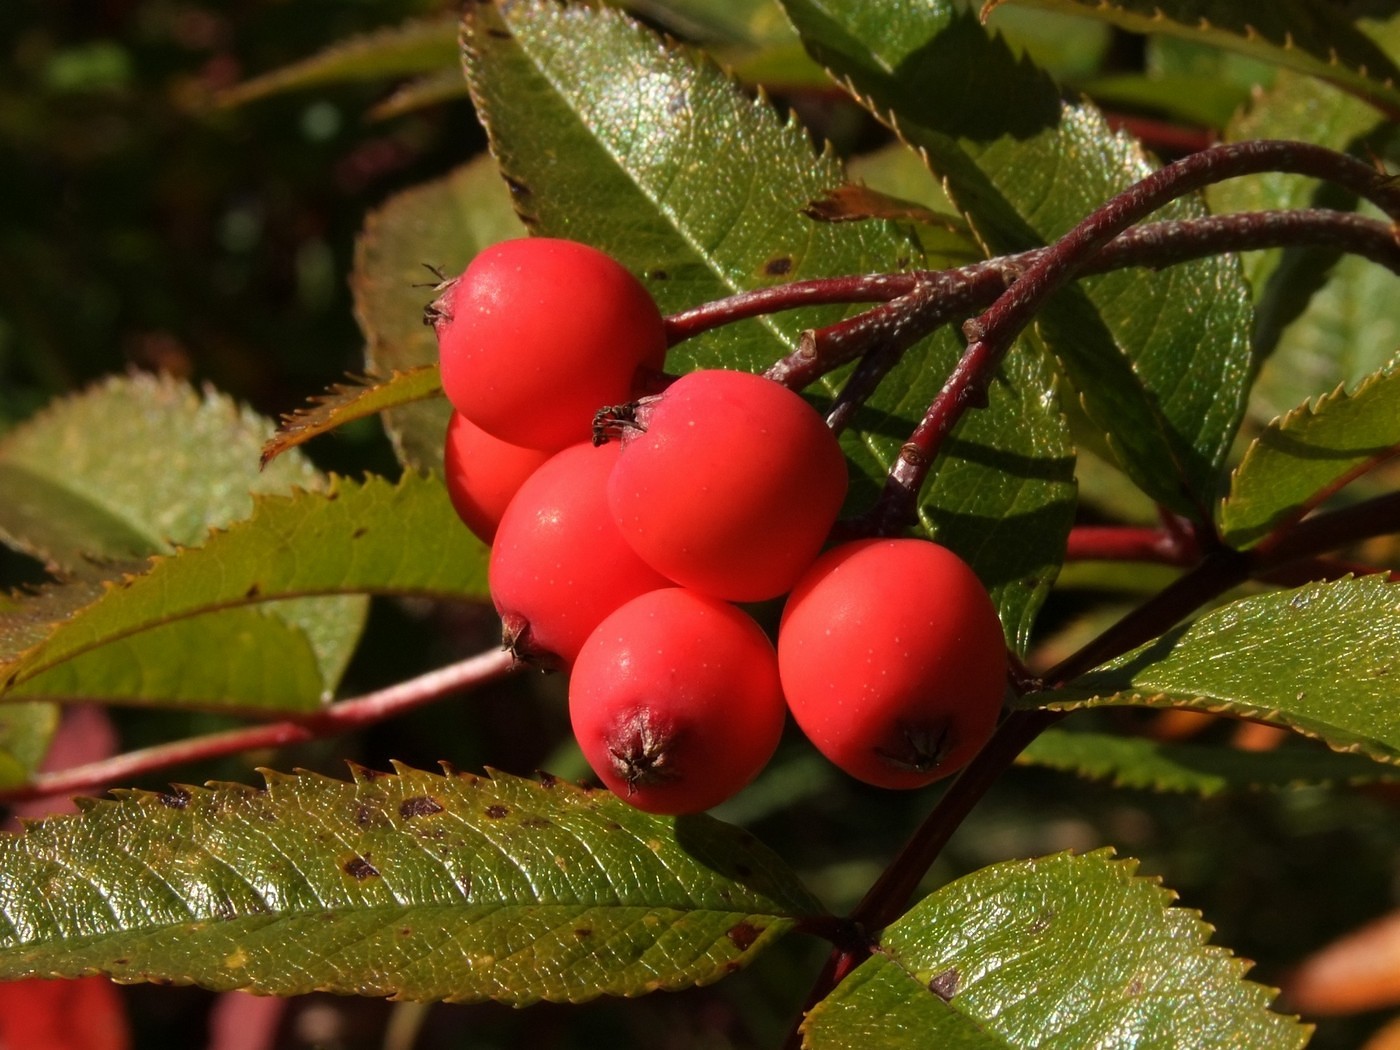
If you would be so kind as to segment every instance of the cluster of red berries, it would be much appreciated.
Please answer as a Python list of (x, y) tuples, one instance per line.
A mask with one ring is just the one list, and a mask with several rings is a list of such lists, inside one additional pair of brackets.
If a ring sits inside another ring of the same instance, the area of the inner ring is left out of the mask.
[[(991, 734), (1001, 706), (1007, 667), (1002, 629), (995, 607), (971, 569), (947, 549), (922, 539), (862, 539), (821, 552), (848, 490), (845, 458), (824, 420), (800, 395), (759, 375), (703, 369), (666, 382), (664, 321), (646, 290), (617, 262), (587, 245), (529, 237), (499, 244), (480, 253), (427, 311), (438, 335), (443, 388), (454, 407), (445, 455), (448, 490), (461, 517), (492, 549), (488, 576), (507, 644), (520, 658), (568, 672), (571, 726), (590, 765), (609, 787), (643, 810), (693, 813), (719, 804), (754, 778), (778, 746), (787, 711), (819, 749), (849, 774), (880, 787), (918, 787), (961, 767)], [(774, 644), (740, 604), (766, 601), (788, 595)]]

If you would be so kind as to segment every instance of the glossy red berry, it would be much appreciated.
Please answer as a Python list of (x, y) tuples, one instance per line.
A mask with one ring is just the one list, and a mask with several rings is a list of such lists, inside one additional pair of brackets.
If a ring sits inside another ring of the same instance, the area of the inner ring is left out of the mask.
[(677, 583), (731, 601), (758, 601), (776, 597), (788, 591), (821, 548), (841, 508), (847, 490), (847, 472), (841, 448), (819, 413), (796, 393), (764, 377), (739, 371), (705, 370), (684, 375), (659, 394), (636, 402), (635, 420), (607, 427), (621, 436), (622, 453), (608, 485), (608, 503), (623, 534), (645, 561)]
[(784, 691), (794, 719), (820, 751), (844, 771), (867, 783), (890, 788), (916, 788), (962, 768), (990, 737), (1000, 713), (1009, 665), (1001, 623), (992, 601), (969, 566), (948, 549), (923, 539), (860, 540), (831, 549), (816, 561), (794, 589), (785, 606), (778, 633), (779, 663)]
[(684, 588), (652, 591), (620, 607), (603, 621), (581, 649), (570, 680), (569, 707), (574, 733), (591, 767), (610, 789), (640, 809), (669, 814), (698, 812), (720, 804), (752, 780), (775, 751), (784, 725), (785, 711), (773, 648), (757, 624), (737, 607)]
[(452, 503), (459, 516), (472, 532), (488, 545), (492, 543), (500, 520), (511, 498), (528, 477), (551, 457), (551, 452), (512, 445), (488, 434), (455, 410), (448, 423), (444, 452), (445, 483)]
[(597, 408), (633, 397), (639, 370), (661, 368), (667, 343), (661, 315), (646, 289), (621, 265), (601, 251), (577, 242), (546, 238), (526, 238), (503, 242), (482, 250), (427, 311), (437, 333), (443, 389), (455, 408), (493, 436), (516, 445), (554, 450), (588, 439)]
[(571, 664), (588, 635), (614, 609), (645, 591), (673, 584), (639, 559), (622, 537), (607, 511), (605, 486), (620, 450), (584, 443), (555, 454), (523, 483), (504, 513), (496, 534), (489, 564), (489, 585), (494, 604), (502, 618), (505, 642), (521, 659), (564, 670)]

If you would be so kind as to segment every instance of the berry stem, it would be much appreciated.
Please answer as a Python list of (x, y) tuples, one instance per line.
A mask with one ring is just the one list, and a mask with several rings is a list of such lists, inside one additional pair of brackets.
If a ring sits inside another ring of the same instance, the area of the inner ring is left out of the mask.
[(255, 748), (271, 748), (331, 736), (370, 726), (456, 692), (477, 688), (504, 677), (518, 667), (508, 652), (494, 649), (394, 685), (333, 704), (322, 711), (302, 719), (281, 721), (207, 734), (131, 751), (94, 762), (34, 776), (27, 784), (0, 791), (0, 800), (15, 801), (98, 790), (167, 768), (228, 755)]
[(1220, 181), (1248, 174), (1277, 171), (1313, 176), (1342, 185), (1382, 208), (1392, 219), (1400, 220), (1400, 186), (1386, 175), (1349, 156), (1301, 142), (1262, 140), (1214, 147), (1186, 157), (1152, 173), (1095, 210), (1054, 244), (1041, 252), (983, 314), (964, 323), (963, 332), (969, 342), (965, 352), (890, 469), (875, 519), (876, 529), (886, 533), (913, 520), (917, 494), (943, 442), (968, 408), (985, 406), (992, 375), (1012, 343), (1051, 296), (1078, 274), (1127, 228), (1173, 200)]

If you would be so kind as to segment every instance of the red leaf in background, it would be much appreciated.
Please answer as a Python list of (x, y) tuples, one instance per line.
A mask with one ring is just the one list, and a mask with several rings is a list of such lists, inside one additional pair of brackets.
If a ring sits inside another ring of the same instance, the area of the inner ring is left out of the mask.
[(129, 1050), (131, 1043), (123, 1005), (114, 985), (105, 977), (91, 977), (75, 980), (55, 980), (33, 979), (0, 984), (0, 1050)]

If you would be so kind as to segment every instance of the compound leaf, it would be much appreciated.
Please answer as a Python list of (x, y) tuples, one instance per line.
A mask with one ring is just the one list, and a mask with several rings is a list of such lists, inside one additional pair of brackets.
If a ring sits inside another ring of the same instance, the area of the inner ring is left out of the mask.
[(1300, 516), (1317, 493), (1341, 481), (1360, 468), (1393, 454), (1400, 441), (1400, 363), (1372, 376), (1350, 393), (1340, 388), (1271, 422), (1251, 445), (1232, 476), (1230, 492), (1221, 509), (1219, 520), (1225, 542), (1238, 547), (1255, 542), (1281, 523)]
[(1372, 577), (1322, 583), (1245, 598), (1216, 609), (1058, 690), (1023, 698), (1026, 704), (1063, 709), (1109, 705), (1179, 707), (1238, 716), (1285, 727), (1319, 738), (1335, 749), (1361, 752), (1381, 761), (1400, 762), (1400, 698), (1394, 664), (1400, 649), (1400, 587)]
[[(673, 312), (746, 290), (805, 278), (896, 269), (919, 262), (915, 244), (892, 222), (821, 223), (804, 216), (806, 206), (849, 183), (841, 166), (830, 154), (815, 155), (806, 131), (740, 90), (706, 58), (656, 37), (618, 12), (528, 1), (471, 6), (465, 28), (465, 62), (477, 107), (521, 214), (534, 233), (584, 240), (608, 252), (641, 277), (665, 312)], [(1072, 456), (1048, 371), (1036, 346), (1022, 342), (994, 385), (991, 406), (964, 419), (924, 494), (921, 525), (967, 557), (996, 594), (1010, 632), (1019, 645), (1060, 558), (1073, 504)], [(863, 510), (960, 353), (962, 344), (945, 331), (911, 350), (860, 412), (842, 439), (855, 471), (849, 511)], [(790, 311), (723, 327), (673, 347), (667, 365), (675, 373), (706, 366), (759, 370), (795, 349), (802, 331), (840, 319), (840, 308)], [(1016, 523), (1017, 544), (983, 542), (1009, 515)], [(829, 376), (808, 393), (823, 405), (839, 390), (841, 376)]]
[[(1055, 240), (1105, 201), (1151, 171), (1137, 143), (1113, 133), (1092, 105), (1063, 103), (1055, 84), (978, 25), (974, 16), (948, 0), (868, 4), (855, 0), (783, 0), (809, 49), (869, 108), (924, 154), (989, 249), (996, 253), (1017, 251)], [(1208, 518), (1222, 466), (1241, 416), (1250, 373), (1249, 300), (1235, 259), (1214, 258), (1154, 272), (1123, 271), (1086, 280), (1056, 297), (1039, 316), (1039, 329), (1081, 395), (1088, 413), (1134, 481), (1157, 500), (1199, 520)], [(1198, 201), (1182, 200), (1159, 212), (1159, 217), (1183, 218), (1203, 213)]]
[[(458, 274), (478, 251), (496, 242), (522, 235), (525, 231), (514, 214), (509, 193), (490, 157), (483, 157), (463, 165), (445, 177), (401, 192), (368, 216), (356, 244), (354, 265), (350, 280), (356, 317), (366, 342), (366, 370), (385, 375), (437, 364), (437, 347), (432, 329), (424, 324), (424, 308), (437, 295), (433, 287), (440, 279)], [(444, 435), (451, 408), (444, 399), (431, 399), (386, 410), (383, 421), (401, 461), (410, 469), (441, 471)]]
[(208, 613), (332, 594), (384, 593), (479, 599), (485, 596), (485, 547), (461, 527), (440, 481), (407, 474), (397, 485), (375, 477), (361, 483), (336, 478), (325, 492), (300, 492), (284, 497), (261, 497), (251, 518), (212, 534), (204, 545), (154, 557), (143, 571), (95, 586), (83, 581), (45, 591), (0, 620), (0, 693), (99, 648)]
[(883, 932), (878, 950), (806, 1016), (803, 1045), (813, 1050), (857, 1046), (868, 1048), (940, 1047), (1054, 1050), (1092, 1046), (1212, 1047), (1234, 1045), (1273, 1050), (1305, 1046), (1310, 1029), (1291, 1018), (1269, 1011), (1273, 991), (1243, 979), (1248, 965), (1206, 941), (1212, 931), (1196, 913), (1171, 906), (1175, 895), (1152, 880), (1135, 877), (1136, 861), (1114, 859), (1105, 851), (1081, 856), (1065, 854), (993, 865), (931, 894)]
[(710, 983), (747, 964), (801, 918), (821, 914), (820, 906), (777, 857), (744, 832), (706, 817), (662, 818), (643, 813), (610, 795), (551, 779), (538, 783), (508, 776), (438, 775), (400, 767), (394, 775), (356, 769), (351, 783), (312, 774), (268, 774), (264, 791), (238, 785), (177, 788), (168, 793), (122, 792), (116, 801), (91, 802), (79, 815), (28, 824), (20, 834), (0, 837), (0, 979), (106, 973), (124, 981), (165, 981), (286, 996), (320, 991), (426, 1000), (575, 1001)]

